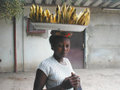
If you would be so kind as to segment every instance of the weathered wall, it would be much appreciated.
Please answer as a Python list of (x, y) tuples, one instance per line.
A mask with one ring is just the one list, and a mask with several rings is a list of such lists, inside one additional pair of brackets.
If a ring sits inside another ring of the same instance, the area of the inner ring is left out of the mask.
[(91, 9), (91, 22), (89, 26), (86, 30), (86, 68), (117, 68), (119, 67), (120, 69), (120, 55), (119, 57), (120, 51), (120, 39), (119, 41), (120, 35), (120, 15), (119, 11), (106, 11), (106, 12), (102, 10), (97, 9), (93, 9), (92, 11)]
[[(89, 26), (86, 30), (86, 41), (85, 48), (86, 46), (85, 53), (85, 62), (86, 68), (120, 68), (120, 55), (119, 57), (120, 49), (120, 40), (119, 42), (120, 34), (120, 12), (116, 11), (107, 11), (107, 12), (100, 9), (91, 9), (91, 22)], [(17, 21), (16, 27), (17, 41), (17, 71), (35, 71), (40, 62), (53, 54), (53, 53), (50, 47), (49, 41), (50, 31), (47, 32), (42, 34), (36, 35), (28, 35), (26, 32), (26, 24), (27, 26), (26, 20), (25, 18), (29, 16), (29, 7), (25, 7), (23, 19), (21, 16), (18, 21), (18, 18)], [(0, 20), (0, 59), (2, 60), (0, 63), (0, 72), (12, 72), (14, 71), (14, 67), (13, 40), (13, 25), (12, 21), (8, 21), (6, 24), (5, 20)], [(43, 9), (49, 8), (51, 12), (52, 11), (55, 11), (55, 7), (46, 7)], [(77, 11), (78, 13), (80, 8), (78, 6)]]
[(0, 65), (0, 72), (13, 72), (14, 68), (14, 64), (13, 49), (13, 28), (12, 21), (7, 20), (9, 21), (1, 20), (0, 21), (0, 60), (1, 58), (0, 62), (1, 60)]

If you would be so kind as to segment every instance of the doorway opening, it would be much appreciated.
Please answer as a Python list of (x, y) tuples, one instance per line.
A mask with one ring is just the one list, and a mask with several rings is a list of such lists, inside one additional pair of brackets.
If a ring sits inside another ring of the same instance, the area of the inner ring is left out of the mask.
[(69, 53), (68, 54), (67, 58), (69, 58), (70, 62), (71, 62), (73, 69), (80, 69), (84, 68), (84, 52), (85, 38), (85, 31), (81, 32), (73, 32), (73, 34), (71, 38), (71, 48)]

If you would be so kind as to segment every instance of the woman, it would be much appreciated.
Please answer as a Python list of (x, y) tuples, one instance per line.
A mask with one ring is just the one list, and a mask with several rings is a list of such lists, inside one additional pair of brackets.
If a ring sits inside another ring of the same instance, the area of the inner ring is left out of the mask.
[(69, 51), (70, 49), (70, 39), (71, 33), (64, 32), (58, 31), (52, 31), (51, 34), (53, 35), (51, 35), (49, 40), (51, 45), (51, 48), (54, 52), (53, 56), (43, 61), (42, 61), (37, 70), (36, 75), (35, 81), (34, 84), (34, 90), (43, 90), (44, 85), (46, 85), (47, 90), (74, 90), (73, 88), (77, 88), (76, 90), (82, 90), (80, 84), (80, 80), (79, 76), (76, 75), (73, 70), (71, 64), (67, 58), (65, 58), (65, 57)]

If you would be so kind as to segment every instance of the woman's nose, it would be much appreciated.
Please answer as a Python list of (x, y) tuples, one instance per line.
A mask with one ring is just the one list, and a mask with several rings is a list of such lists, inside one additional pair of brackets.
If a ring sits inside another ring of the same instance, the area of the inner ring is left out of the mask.
[(64, 46), (63, 48), (65, 52), (67, 50), (68, 49)]

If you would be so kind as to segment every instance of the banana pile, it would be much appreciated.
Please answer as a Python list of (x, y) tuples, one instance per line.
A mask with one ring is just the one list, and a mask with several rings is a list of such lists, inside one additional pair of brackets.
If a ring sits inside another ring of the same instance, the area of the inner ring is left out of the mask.
[(54, 23), (69, 24), (75, 24), (84, 25), (88, 25), (90, 21), (90, 12), (89, 8), (86, 8), (78, 14), (76, 12), (76, 8), (72, 6), (66, 6), (65, 2), (61, 7), (58, 5), (57, 5), (55, 14), (51, 13), (48, 9), (44, 10), (43, 10), (42, 6), (40, 6), (33, 4), (32, 5), (30, 8), (30, 12), (29, 17), (30, 15), (30, 20), (33, 22), (39, 22)]

